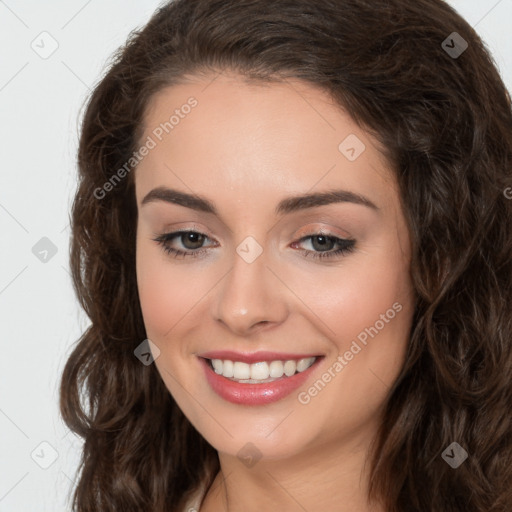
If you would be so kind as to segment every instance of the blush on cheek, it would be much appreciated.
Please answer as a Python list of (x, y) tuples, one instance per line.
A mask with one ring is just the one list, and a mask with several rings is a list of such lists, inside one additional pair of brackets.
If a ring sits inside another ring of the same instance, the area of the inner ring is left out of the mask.
[[(393, 304), (398, 304), (402, 300), (400, 292), (396, 287), (379, 286), (369, 287), (370, 293), (361, 288), (348, 290), (349, 293), (338, 299), (330, 309), (324, 313), (326, 322), (337, 334), (339, 340), (338, 347), (341, 353), (349, 349), (353, 342), (359, 345), (365, 353), (365, 358), (379, 347), (392, 349), (392, 346), (387, 347), (389, 341), (396, 338), (396, 336), (402, 337), (403, 326), (409, 319), (393, 308)], [(377, 346), (373, 340), (379, 342)]]
[(163, 270), (162, 265), (143, 244), (139, 244), (137, 248), (137, 280), (140, 303), (147, 334), (149, 338), (154, 337), (156, 342), (162, 341), (165, 335), (175, 323), (174, 317), (180, 302), (177, 298), (178, 294), (173, 290), (173, 286), (162, 276)]
[(337, 335), (347, 339), (354, 337), (364, 328), (374, 324), (379, 319), (379, 315), (385, 312), (395, 302), (396, 290), (390, 289), (376, 285), (374, 281), (361, 278), (346, 280), (341, 284), (330, 288), (332, 293), (328, 300), (323, 300), (323, 305), (320, 316), (332, 329)]
[(194, 315), (193, 308), (200, 307), (200, 299), (208, 290), (207, 286), (204, 290), (198, 284), (191, 280), (189, 274), (181, 269), (179, 265), (172, 266), (170, 262), (150, 258), (144, 259), (144, 255), (141, 251), (137, 267), (138, 274), (137, 278), (141, 308), (148, 337), (154, 336), (156, 342), (165, 342), (173, 333), (174, 326), (180, 323), (183, 329), (183, 321), (189, 314)]
[(157, 276), (140, 284), (139, 292), (142, 312), (147, 331), (153, 333), (157, 340), (163, 341), (177, 322), (185, 316), (190, 307), (188, 306), (189, 300), (183, 295), (182, 291), (177, 289), (172, 283), (168, 284)]

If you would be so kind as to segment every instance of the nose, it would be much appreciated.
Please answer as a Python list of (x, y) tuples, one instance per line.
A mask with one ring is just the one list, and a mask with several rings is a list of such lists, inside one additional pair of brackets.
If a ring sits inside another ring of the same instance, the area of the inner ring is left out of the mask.
[(215, 319), (236, 335), (247, 336), (263, 329), (281, 324), (286, 318), (289, 312), (285, 287), (268, 267), (264, 253), (250, 264), (236, 254), (233, 261), (233, 266), (218, 286), (214, 304), (214, 313)]

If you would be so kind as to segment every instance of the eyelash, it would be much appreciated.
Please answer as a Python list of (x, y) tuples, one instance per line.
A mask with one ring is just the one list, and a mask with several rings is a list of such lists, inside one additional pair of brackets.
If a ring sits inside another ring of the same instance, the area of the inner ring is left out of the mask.
[[(355, 239), (343, 239), (320, 232), (304, 236), (293, 244), (299, 243), (312, 238), (319, 237), (323, 237), (335, 242), (340, 248), (334, 251), (312, 251), (303, 249), (304, 256), (317, 259), (333, 258), (351, 253), (355, 248)], [(188, 233), (194, 233), (209, 238), (198, 231), (190, 230), (179, 231), (161, 234), (151, 240), (157, 242), (168, 255), (175, 258), (198, 257), (203, 253), (207, 251), (204, 247), (197, 250), (184, 251), (179, 249), (175, 249), (169, 246), (169, 243), (175, 238)]]

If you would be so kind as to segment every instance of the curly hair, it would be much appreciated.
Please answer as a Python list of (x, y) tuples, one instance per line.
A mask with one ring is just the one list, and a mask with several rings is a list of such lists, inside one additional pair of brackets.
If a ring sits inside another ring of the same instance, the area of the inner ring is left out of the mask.
[[(512, 203), (506, 191), (512, 191), (512, 102), (488, 50), (471, 26), (441, 0), (178, 0), (162, 5), (143, 28), (132, 32), (89, 97), (82, 122), (78, 155), (79, 181), (71, 212), (70, 261), (75, 294), (91, 321), (66, 362), (61, 381), (60, 409), (67, 426), (85, 440), (72, 507), (78, 512), (133, 510), (150, 511), (178, 510), (202, 480), (220, 469), (217, 451), (198, 433), (173, 400), (153, 365), (141, 365), (133, 351), (146, 337), (136, 281), (135, 244), (137, 218), (133, 171), (107, 193), (97, 193), (131, 157), (140, 142), (145, 110), (153, 94), (190, 76), (234, 70), (247, 80), (267, 82), (299, 78), (326, 92), (385, 148), (385, 156), (396, 176), (412, 244), (410, 275), (417, 295), (406, 361), (387, 398), (384, 418), (372, 450), (369, 497), (379, 501), (391, 512), (503, 512), (512, 510)], [(454, 471), (440, 455), (455, 440), (470, 454), (467, 460)], [(464, 52), (453, 53), (455, 37), (468, 43)]]

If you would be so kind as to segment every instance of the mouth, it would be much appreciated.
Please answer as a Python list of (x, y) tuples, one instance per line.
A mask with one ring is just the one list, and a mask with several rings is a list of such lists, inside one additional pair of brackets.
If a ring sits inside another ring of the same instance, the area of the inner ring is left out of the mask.
[(199, 359), (211, 388), (222, 398), (232, 403), (250, 405), (261, 405), (279, 400), (290, 394), (302, 384), (325, 356), (306, 354), (301, 355), (268, 353), (240, 354), (218, 352), (201, 355)]
[(243, 383), (254, 383), (252, 384), (272, 382), (283, 377), (290, 377), (306, 370), (316, 361), (317, 357), (313, 356), (312, 357), (302, 358), (298, 360), (291, 359), (285, 360), (279, 360), (261, 361), (250, 364), (240, 361), (235, 361), (227, 359), (206, 359), (212, 370), (217, 374), (236, 382)]

